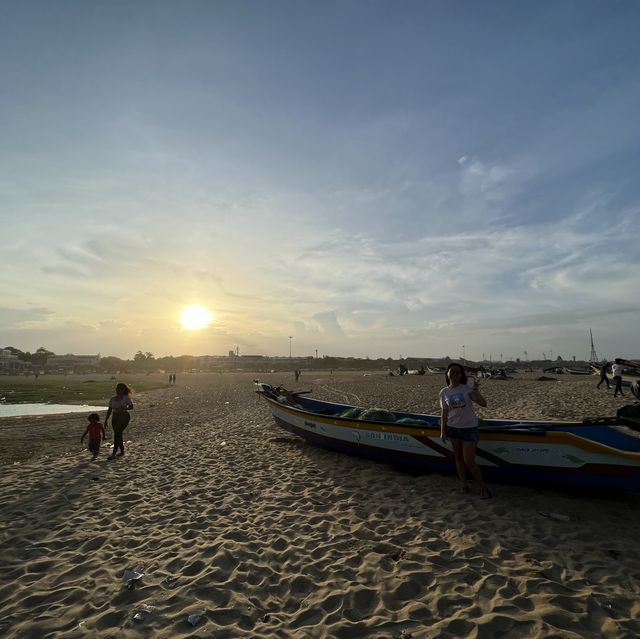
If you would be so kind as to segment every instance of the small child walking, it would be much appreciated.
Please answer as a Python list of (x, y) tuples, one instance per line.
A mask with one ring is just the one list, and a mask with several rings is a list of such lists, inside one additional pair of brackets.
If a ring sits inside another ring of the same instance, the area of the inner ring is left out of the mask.
[(84, 433), (81, 438), (81, 443), (83, 442), (86, 435), (89, 434), (89, 440), (88, 447), (89, 451), (93, 453), (93, 460), (97, 459), (99, 452), (101, 439), (106, 441), (106, 434), (103, 426), (97, 413), (93, 413), (88, 416), (89, 423)]

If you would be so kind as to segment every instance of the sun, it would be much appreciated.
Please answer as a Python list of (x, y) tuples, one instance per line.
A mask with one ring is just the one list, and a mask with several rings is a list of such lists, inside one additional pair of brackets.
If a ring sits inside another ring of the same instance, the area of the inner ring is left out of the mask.
[(207, 309), (199, 305), (189, 305), (181, 312), (181, 325), (187, 330), (198, 330), (206, 327), (213, 321), (214, 317)]

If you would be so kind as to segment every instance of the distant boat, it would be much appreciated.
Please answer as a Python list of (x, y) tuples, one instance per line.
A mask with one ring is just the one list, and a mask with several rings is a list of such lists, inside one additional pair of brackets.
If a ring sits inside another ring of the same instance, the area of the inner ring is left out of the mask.
[(431, 374), (444, 374), (446, 370), (444, 367), (427, 367), (427, 371)]
[(576, 375), (592, 375), (595, 373), (591, 370), (583, 369), (574, 369), (566, 367), (564, 367), (564, 371), (569, 374)]
[[(539, 483), (561, 488), (569, 486), (601, 490), (640, 491), (640, 418), (625, 419), (613, 417), (584, 422), (497, 420), (483, 420), (480, 427), (481, 437), (477, 452), (477, 460), (486, 478), (527, 483)], [(278, 426), (311, 442), (343, 452), (425, 471), (456, 474), (452, 444), (440, 441), (439, 416), (392, 411), (366, 410), (349, 405), (333, 403), (301, 396), (310, 392), (294, 393), (282, 388), (256, 382), (256, 390), (267, 402)]]
[(547, 372), (557, 374), (562, 374), (566, 371), (564, 371), (564, 367), (558, 366), (553, 366), (551, 367), (545, 368), (544, 367), (543, 372)]

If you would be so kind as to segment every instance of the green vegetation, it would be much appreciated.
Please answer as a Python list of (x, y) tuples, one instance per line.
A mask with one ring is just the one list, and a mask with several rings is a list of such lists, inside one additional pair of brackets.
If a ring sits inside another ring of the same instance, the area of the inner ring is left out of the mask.
[[(41, 402), (62, 403), (91, 403), (104, 404), (115, 392), (116, 381), (107, 379), (91, 378), (91, 376), (74, 377), (68, 376), (45, 376), (37, 378), (0, 377), (0, 399), (4, 398), (7, 403), (37, 403)], [(117, 379), (125, 382), (137, 392), (142, 392), (167, 386), (164, 376), (160, 377), (148, 377), (136, 379)]]

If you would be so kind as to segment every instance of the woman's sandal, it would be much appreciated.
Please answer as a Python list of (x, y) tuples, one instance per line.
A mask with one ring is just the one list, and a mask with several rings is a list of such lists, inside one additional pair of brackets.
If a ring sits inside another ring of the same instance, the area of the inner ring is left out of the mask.
[(490, 490), (487, 488), (483, 490), (480, 493), (479, 497), (483, 500), (492, 498), (492, 494)]

